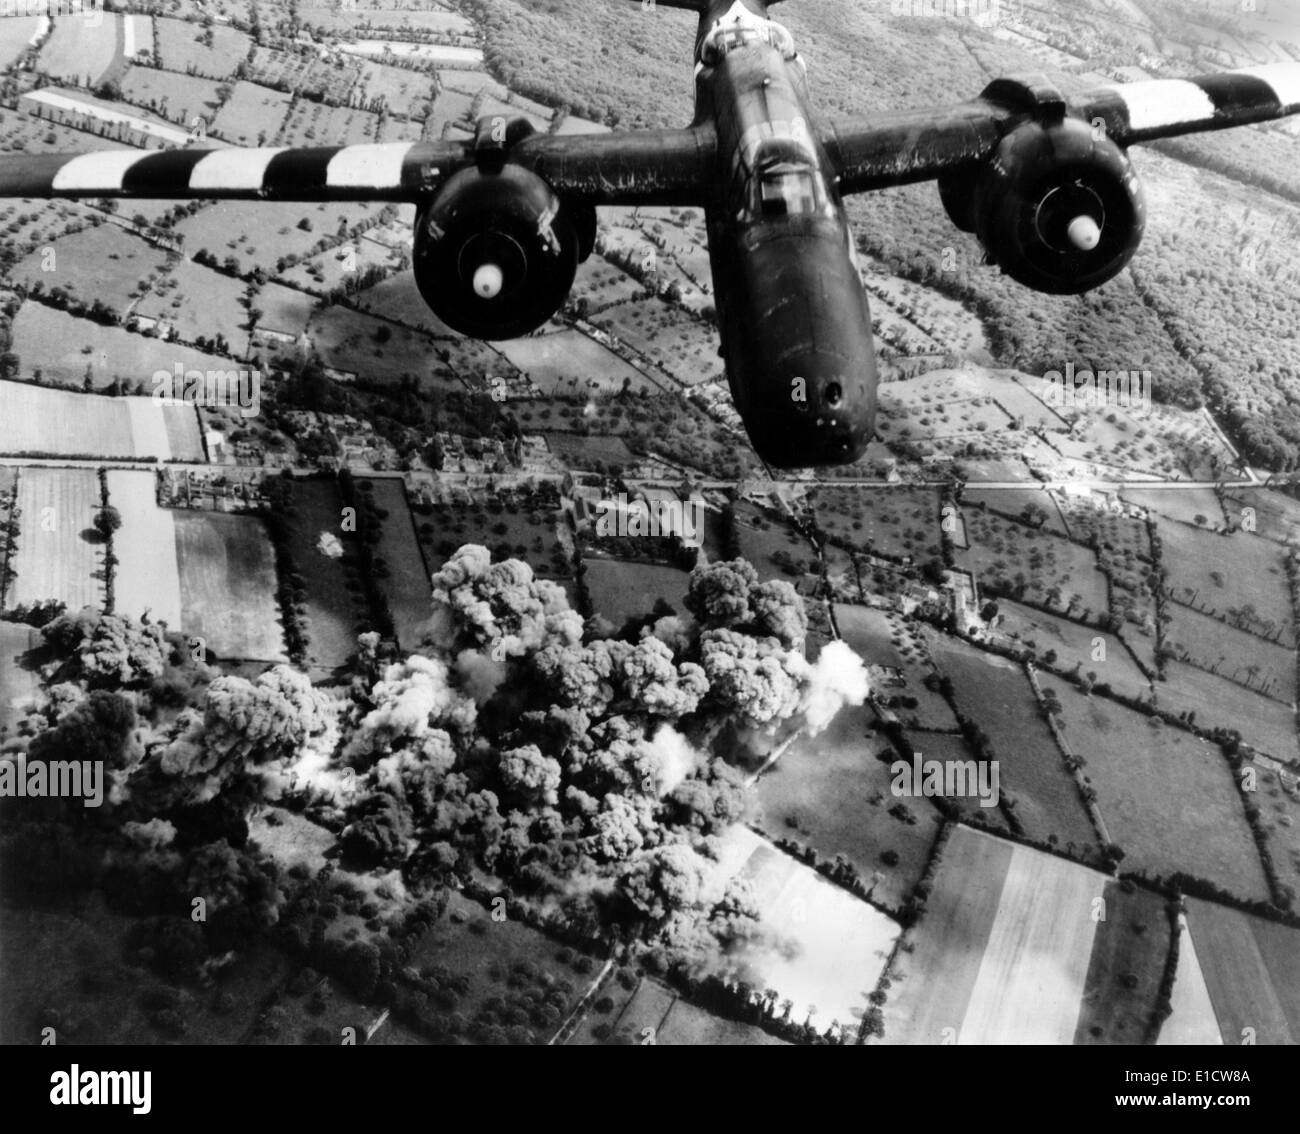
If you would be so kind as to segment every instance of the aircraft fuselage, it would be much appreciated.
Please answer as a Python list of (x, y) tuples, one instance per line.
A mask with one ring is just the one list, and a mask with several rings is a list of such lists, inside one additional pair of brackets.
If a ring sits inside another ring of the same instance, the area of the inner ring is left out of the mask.
[(829, 162), (809, 113), (804, 67), (784, 29), (765, 18), (761, 0), (738, 3), (701, 32), (696, 65), (697, 119), (715, 123), (719, 169), (706, 217), (723, 357), (733, 398), (758, 453), (772, 466), (786, 468), (844, 464), (861, 457), (874, 430), (877, 376), (868, 303), (858, 273), (853, 239)]

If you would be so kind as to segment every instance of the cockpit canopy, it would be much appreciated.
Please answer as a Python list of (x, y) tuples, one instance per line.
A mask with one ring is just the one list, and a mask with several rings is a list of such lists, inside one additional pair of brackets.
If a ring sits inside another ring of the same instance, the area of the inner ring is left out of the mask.
[(821, 211), (826, 203), (823, 186), (814, 161), (801, 146), (778, 140), (768, 140), (754, 156), (753, 193), (752, 207), (757, 215), (770, 216), (810, 215)]
[(706, 37), (701, 47), (700, 60), (705, 66), (714, 67), (731, 51), (756, 44), (766, 44), (781, 52), (783, 59), (793, 60), (797, 55), (792, 34), (783, 26), (771, 20), (720, 23)]

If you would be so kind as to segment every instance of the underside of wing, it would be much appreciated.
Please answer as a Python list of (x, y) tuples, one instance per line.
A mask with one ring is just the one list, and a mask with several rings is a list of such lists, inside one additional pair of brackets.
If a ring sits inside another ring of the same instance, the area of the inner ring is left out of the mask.
[(115, 150), (76, 154), (25, 155), (0, 157), (0, 196), (40, 198), (92, 197), (257, 199), (295, 201), (353, 200), (414, 201), (434, 191), (449, 175), (470, 162), (472, 153), (469, 142), (436, 142), (367, 144), (304, 148), (192, 148), (158, 151)]
[(1101, 88), (1064, 99), (1042, 76), (1025, 76), (995, 81), (976, 100), (947, 107), (828, 122), (822, 136), (827, 149), (840, 174), (840, 191), (849, 194), (930, 179), (979, 165), (991, 158), (1004, 135), (1030, 119), (1063, 115), (1085, 121), (1121, 147), (1166, 137), (1270, 121), (1300, 112), (1300, 64), (1278, 64), (1181, 80), (1152, 80)]
[(1180, 80), (1146, 80), (1088, 92), (1066, 100), (1071, 112), (1091, 122), (1101, 119), (1113, 140), (1124, 146), (1188, 133), (1221, 129), (1274, 120), (1300, 111), (1300, 64), (1276, 64)]
[(477, 140), (367, 144), (302, 148), (189, 148), (159, 151), (111, 150), (79, 154), (14, 155), (0, 158), (0, 196), (36, 198), (197, 198), (293, 201), (420, 201), (430, 198), (452, 174), (473, 164), (489, 170), (508, 160), (540, 175), (560, 197), (582, 204), (697, 204), (707, 188), (714, 141), (711, 128), (561, 135), (528, 134), (513, 142), (513, 131), (495, 141), (491, 122), (480, 128)]

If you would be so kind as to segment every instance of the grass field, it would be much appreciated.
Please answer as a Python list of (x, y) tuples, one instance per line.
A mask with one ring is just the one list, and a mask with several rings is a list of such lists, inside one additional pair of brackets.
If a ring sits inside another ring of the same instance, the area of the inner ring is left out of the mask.
[(1007, 600), (998, 600), (999, 620), (995, 633), (1005, 636), (1011, 643), (1031, 649), (1036, 659), (1069, 671), (1078, 663), (1082, 674), (1095, 673), (1097, 684), (1105, 684), (1126, 696), (1139, 697), (1149, 693), (1150, 684), (1125, 647), (1114, 635), (1093, 627), (1087, 627)]
[[(755, 822), (772, 838), (792, 838), (815, 849), (823, 860), (845, 854), (871, 892), (874, 900), (897, 910), (903, 904), (923, 872), (938, 828), (937, 814), (924, 800), (908, 801), (907, 812), (915, 821), (911, 823), (888, 813), (899, 802), (890, 795), (890, 766), (875, 755), (887, 746), (882, 737), (867, 732), (868, 710), (845, 706), (823, 733), (815, 737), (800, 736), (760, 778), (755, 788), (759, 809)], [(891, 867), (880, 857), (891, 850), (898, 859)]]
[(100, 606), (103, 598), (103, 542), (92, 526), (101, 495), (98, 477), (91, 469), (26, 468), (20, 473), (18, 503), (22, 517), (14, 566), (17, 577), (6, 599), (10, 607), (53, 599), (64, 602), (70, 610), (79, 610), (84, 606)]
[(1263, 639), (1179, 604), (1170, 604), (1170, 621), (1164, 640), (1179, 660), (1238, 684), (1245, 684), (1253, 691), (1289, 705), (1294, 701), (1296, 693), (1296, 650)]
[(1170, 945), (1170, 924), (1161, 897), (1127, 883), (1107, 881), (1104, 891), (1104, 920), (1098, 918), (1074, 1044), (1141, 1044), (1156, 1007), (1157, 996)]
[(163, 622), (174, 632), (183, 628), (181, 584), (176, 552), (176, 530), (171, 510), (159, 508), (156, 502), (155, 472), (110, 470), (107, 475), (110, 503), (121, 513), (123, 524), (114, 537), (114, 550), (118, 560), (114, 578), (115, 613), (133, 618), (147, 614), (150, 621)]
[(0, 20), (0, 66), (8, 68), (20, 53), (25, 50), (37, 32), (41, 17), (36, 15), (19, 15), (15, 14)]
[(1097, 803), (1112, 840), (1125, 851), (1124, 868), (1167, 876), (1180, 870), (1209, 880), (1246, 899), (1269, 898), (1269, 892), (1231, 771), (1218, 747), (1171, 726), (1151, 724), (1154, 720), (1099, 697), (1084, 698), (1058, 681), (1043, 679), (1043, 689), (1055, 688), (1063, 706), (1062, 730), (1074, 753), (1087, 761), (1083, 772), (1097, 792)]
[(793, 1020), (809, 1020), (822, 1032), (834, 1022), (855, 1031), (900, 927), (893, 920), (779, 850), (747, 828), (738, 825), (731, 827), (721, 839), (719, 872), (722, 877), (740, 876), (751, 882), (760, 911), (759, 925), (768, 932), (762, 945), (750, 944), (735, 958), (753, 969), (757, 986), (776, 988), (781, 998), (794, 1001)]
[(218, 23), (211, 25), (212, 47), (197, 42), (203, 30), (194, 24), (179, 20), (160, 18), (156, 22), (156, 36), (159, 52), (159, 65), (170, 70), (185, 72), (193, 67), (196, 74), (224, 80), (233, 73), (239, 62), (247, 56), (250, 40), (244, 32)]
[(241, 82), (236, 84), (232, 96), (221, 108), (211, 125), (211, 132), (233, 145), (250, 146), (275, 144), (279, 132), (287, 117), (291, 103), (290, 95), (251, 83)]
[(1253, 489), (1230, 487), (1225, 490), (1223, 510), (1235, 526), (1241, 527), (1248, 521), (1253, 524), (1257, 535), (1281, 543), (1300, 540), (1300, 502), (1282, 490)]
[(585, 577), (595, 612), (607, 618), (617, 629), (629, 618), (649, 613), (660, 596), (680, 612), (688, 586), (688, 573), (673, 567), (588, 557), (584, 562), (587, 570)]
[(958, 640), (930, 633), (931, 652), (941, 671), (951, 678), (959, 711), (977, 724), (989, 738), (995, 758), (999, 761), (1002, 794), (1015, 799), (1015, 812), (1027, 834), (1035, 838), (1056, 841), (1063, 849), (1072, 845), (1079, 850), (1096, 845), (1096, 835), (1061, 754), (1041, 713), (1028, 681), (1020, 667), (1004, 659), (984, 653)]
[(244, 357), (248, 341), (246, 309), (239, 302), (247, 287), (243, 282), (188, 259), (175, 265), (158, 283), (150, 294), (141, 299), (135, 311), (141, 316), (165, 321), (173, 325), (181, 338), (193, 342), (200, 336), (212, 338), (220, 331), (228, 339), (230, 352), (237, 357)]
[(1206, 526), (1211, 530), (1225, 523), (1224, 509), (1212, 488), (1203, 488), (1169, 490), (1130, 488), (1123, 488), (1119, 496), (1126, 502), (1132, 503), (1172, 520), (1195, 526), (1197, 517), (1203, 517)]
[(1224, 1045), (1240, 1045), (1247, 1037), (1246, 1029), (1252, 1029), (1255, 1044), (1294, 1045), (1300, 1041), (1300, 931), (1191, 897), (1188, 901), (1187, 924), (1199, 958)]
[(87, 9), (87, 14), (70, 16), (56, 21), (53, 31), (42, 47), (39, 56), (39, 68), (52, 77), (85, 80), (92, 86), (100, 82), (118, 58), (121, 47), (120, 16), (98, 9)]
[(626, 387), (633, 392), (647, 388), (653, 391), (658, 388), (638, 370), (601, 344), (576, 330), (566, 330), (557, 333), (502, 342), (499, 347), (503, 355), (530, 378), (547, 395), (616, 394)]
[(865, 607), (836, 604), (835, 619), (842, 637), (867, 664), (872, 671), (872, 688), (876, 697), (904, 722), (915, 727), (940, 731), (956, 731), (957, 722), (946, 700), (937, 692), (927, 688), (923, 681), (935, 671), (926, 651), (924, 636), (898, 614)]
[(181, 628), (186, 635), (204, 639), (207, 647), (220, 657), (277, 661), (284, 660), (283, 639), (275, 597), (276, 585), (274, 553), (261, 521), (253, 517), (203, 511), (176, 511), (174, 517), (182, 599)]
[(1257, 766), (1257, 788), (1259, 793), (1255, 798), (1261, 813), (1260, 818), (1278, 875), (1283, 885), (1300, 891), (1300, 790), (1294, 774), (1279, 773), (1277, 769)]
[(430, 574), (421, 551), (407, 499), (401, 481), (381, 477), (367, 483), (374, 484), (373, 503), (389, 513), (382, 523), (382, 534), (377, 551), (387, 565), (388, 573), (380, 577), (379, 583), (388, 601), (399, 643), (404, 650), (413, 651), (420, 643), (419, 627), (428, 621), (431, 613), (431, 593)]
[[(211, 80), (173, 72), (133, 65), (127, 72), (121, 83), (123, 101), (153, 111), (170, 122), (180, 125), (187, 130), (205, 128), (208, 134), (212, 133), (212, 120), (219, 103), (217, 92), (218, 83)], [(196, 126), (195, 119), (202, 119), (207, 127)]]
[[(612, 1031), (609, 1043), (670, 1045), (780, 1045), (784, 1042), (755, 1027), (717, 1017), (682, 999), (676, 992), (657, 981), (642, 977), (626, 1000), (606, 1022)], [(567, 1042), (571, 1045), (600, 1042), (591, 1037), (585, 1025)], [(611, 997), (626, 993), (611, 981), (602, 992)]]
[[(122, 313), (132, 300), (147, 289), (149, 280), (163, 270), (167, 257), (164, 251), (127, 232), (117, 224), (102, 223), (60, 238), (48, 245), (34, 250), (10, 270), (11, 279), (31, 287), (38, 283), (48, 292), (59, 286), (86, 304), (98, 299)], [(133, 215), (128, 202), (122, 211), (128, 217)]]
[(1190, 719), (1200, 728), (1219, 727), (1236, 729), (1249, 745), (1285, 761), (1300, 758), (1295, 713), (1289, 706), (1177, 661), (1169, 660), (1165, 666), (1166, 681), (1155, 683), (1158, 705), (1180, 714), (1195, 714)]
[(936, 490), (905, 488), (892, 489), (840, 488), (819, 489), (811, 499), (820, 527), (856, 550), (879, 553), (887, 557), (907, 558), (920, 562), (940, 552), (939, 497)]
[(988, 510), (1037, 527), (1042, 532), (1060, 536), (1068, 535), (1058, 507), (1053, 498), (1040, 487), (1032, 487), (1005, 489), (982, 489), (972, 483), (963, 493), (962, 504), (964, 509)]
[[(353, 538), (342, 531), (342, 503), (336, 482), (322, 479), (295, 481), (293, 485), (294, 511), (288, 518), (295, 566), (306, 585), (306, 615), (309, 663), (314, 670), (334, 671), (356, 652), (359, 620), (365, 617), (364, 600), (358, 583), (356, 590), (349, 590), (347, 544)], [(318, 545), (324, 534), (334, 535), (344, 541), (345, 557), (333, 558), (323, 552)]]
[(1217, 535), (1172, 522), (1160, 521), (1158, 527), (1163, 543), (1162, 560), (1168, 571), (1169, 597), (1219, 619), (1268, 638), (1281, 631), (1280, 643), (1292, 649), (1297, 645), (1288, 583), (1283, 566), (1283, 552), (1274, 542), (1243, 531), (1230, 535)]
[(44, 382), (83, 387), (88, 371), (93, 388), (101, 390), (120, 377), (134, 392), (145, 393), (152, 389), (152, 375), (159, 369), (171, 371), (178, 362), (185, 369), (228, 369), (228, 361), (201, 351), (81, 319), (38, 303), (25, 302), (13, 321), (14, 351), (20, 355), (25, 367), (41, 369)]

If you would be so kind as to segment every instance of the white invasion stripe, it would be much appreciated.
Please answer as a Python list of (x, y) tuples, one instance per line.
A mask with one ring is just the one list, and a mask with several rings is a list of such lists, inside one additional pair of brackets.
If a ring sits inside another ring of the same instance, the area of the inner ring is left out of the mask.
[(1192, 82), (1181, 80), (1148, 80), (1124, 85), (1115, 89), (1128, 109), (1130, 128), (1135, 131), (1177, 124), (1212, 120), (1214, 116), (1214, 104), (1208, 95)]
[(256, 191), (263, 188), (266, 169), (273, 158), (284, 151), (280, 148), (229, 148), (214, 151), (196, 163), (190, 174), (189, 185), (192, 190), (237, 190)]
[(400, 143), (366, 144), (343, 147), (328, 163), (325, 182), (329, 188), (389, 189), (400, 188), (403, 163), (415, 143)]
[(77, 156), (59, 168), (53, 179), (52, 187), (55, 192), (80, 191), (117, 192), (121, 190), (126, 173), (131, 167), (148, 155), (134, 151), (104, 151)]
[(1276, 64), (1276, 65), (1242, 69), (1236, 72), (1261, 80), (1270, 86), (1284, 107), (1300, 107), (1300, 64)]

